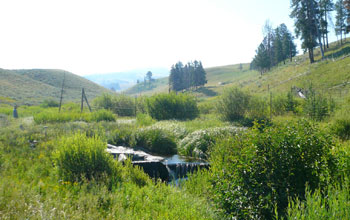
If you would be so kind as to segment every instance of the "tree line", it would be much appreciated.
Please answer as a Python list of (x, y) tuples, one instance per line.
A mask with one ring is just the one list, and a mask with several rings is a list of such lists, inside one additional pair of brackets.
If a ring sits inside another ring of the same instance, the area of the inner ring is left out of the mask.
[(324, 53), (329, 47), (328, 39), (329, 27), (332, 22), (330, 22), (331, 18), (330, 13), (335, 10), (336, 14), (336, 22), (334, 27), (337, 35), (341, 35), (341, 44), (342, 42), (342, 35), (348, 33), (350, 30), (350, 0), (337, 0), (335, 4), (332, 0), (291, 0), (291, 7), (292, 11), (290, 17), (294, 19), (296, 37), (300, 37), (302, 41), (302, 49), (309, 54), (310, 63), (314, 63), (314, 48), (319, 47), (321, 51), (322, 59), (324, 58)]
[(190, 89), (197, 88), (206, 84), (207, 82), (206, 77), (206, 73), (201, 62), (194, 60), (196, 61), (190, 62), (185, 65), (184, 66), (182, 62), (175, 63), (171, 68), (169, 79), (169, 89), (173, 91), (181, 91)]
[(285, 24), (280, 24), (277, 28), (273, 29), (270, 23), (266, 22), (264, 29), (264, 35), (265, 35), (263, 40), (260, 44), (256, 51), (256, 55), (251, 63), (251, 69), (260, 70), (261, 74), (265, 72), (270, 70), (270, 68), (274, 66), (283, 61), (285, 64), (285, 60), (289, 58), (291, 60), (297, 54), (296, 45), (294, 42), (294, 38), (293, 36)]
[[(346, 39), (346, 34), (350, 32), (350, 0), (337, 0), (335, 3), (331, 0), (291, 0), (291, 12), (290, 17), (294, 19), (295, 31), (296, 38), (300, 38), (302, 42), (301, 48), (303, 49), (305, 53), (308, 51), (310, 63), (314, 63), (314, 48), (319, 47), (321, 51), (322, 59), (324, 58), (324, 53), (329, 47), (328, 37), (330, 26), (334, 28), (335, 32), (340, 38), (340, 43), (343, 44), (343, 34)], [(256, 51), (256, 54), (251, 64), (251, 69), (259, 70), (261, 74), (270, 70), (270, 68), (289, 58), (291, 60), (297, 53), (296, 46), (294, 42), (295, 38), (287, 28), (285, 24), (282, 24), (275, 29), (274, 30), (268, 22), (264, 25), (264, 39), (258, 47)], [(335, 19), (335, 26), (333, 23), (331, 14), (334, 10), (336, 14)]]

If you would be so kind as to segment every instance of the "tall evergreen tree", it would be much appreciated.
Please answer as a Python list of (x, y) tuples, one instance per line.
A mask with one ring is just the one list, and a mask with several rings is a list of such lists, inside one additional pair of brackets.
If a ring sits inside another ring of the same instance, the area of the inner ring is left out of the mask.
[[(307, 50), (309, 54), (309, 58), (311, 63), (315, 62), (314, 61), (314, 55), (313, 51), (317, 44), (317, 37), (320, 41), (319, 28), (319, 21), (317, 17), (319, 10), (316, 10), (317, 2), (314, 0), (291, 0), (292, 11), (290, 15), (291, 18), (294, 18), (296, 36), (301, 38), (302, 42), (302, 47), (305, 51)], [(321, 50), (323, 54), (323, 49), (321, 45)]]
[(340, 40), (341, 44), (343, 43), (343, 39), (342, 38), (344, 32), (346, 35), (346, 23), (345, 23), (347, 16), (347, 11), (344, 4), (343, 0), (338, 0), (335, 5), (336, 16), (335, 19), (336, 19), (335, 30), (337, 35), (340, 35)]
[(332, 0), (320, 0), (319, 5), (320, 5), (321, 21), (321, 32), (323, 39), (324, 49), (327, 48), (329, 48), (328, 35), (329, 31), (328, 30), (328, 24), (329, 24), (328, 20), (329, 20), (328, 18), (330, 14), (334, 9), (334, 4)]
[(343, 2), (347, 12), (347, 22), (346, 33), (349, 33), (350, 31), (350, 0), (344, 0)]

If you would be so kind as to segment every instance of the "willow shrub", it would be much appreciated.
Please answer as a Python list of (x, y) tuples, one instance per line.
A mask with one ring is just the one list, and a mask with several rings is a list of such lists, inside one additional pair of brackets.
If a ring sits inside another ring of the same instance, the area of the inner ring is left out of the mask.
[(181, 93), (177, 94), (173, 92), (168, 94), (162, 93), (164, 94), (158, 94), (154, 95), (147, 100), (147, 108), (148, 112), (151, 116), (153, 118), (157, 120), (167, 120), (172, 119), (183, 120), (192, 119), (196, 118), (199, 114), (199, 109), (198, 111), (197, 103), (194, 97), (190, 95)]
[(285, 215), (286, 208), (288, 207), (288, 198), (298, 198), (302, 200), (305, 198), (305, 186), (307, 182), (311, 191), (319, 187), (324, 187), (327, 183), (328, 177), (332, 174), (335, 169), (335, 163), (330, 151), (333, 145), (331, 137), (326, 133), (320, 130), (307, 121), (300, 121), (298, 122), (287, 122), (283, 124), (262, 128), (257, 125), (250, 131), (219, 142), (212, 150), (210, 160), (213, 177), (212, 176), (214, 198), (220, 208), (222, 208), (227, 216), (231, 218), (244, 219), (273, 219), (275, 207), (282, 217)]
[(56, 168), (57, 166), (59, 176), (65, 181), (76, 182), (80, 182), (84, 179), (90, 180), (94, 179), (98, 180), (105, 176), (115, 178), (118, 182), (120, 179), (120, 175), (118, 172), (119, 168), (111, 156), (106, 151), (106, 144), (98, 137), (89, 138), (82, 134), (78, 133), (70, 137), (63, 137), (59, 145), (58, 150), (54, 154), (55, 162)]
[(221, 96), (217, 106), (217, 112), (223, 120), (231, 122), (236, 122), (240, 123), (245, 126), (252, 126), (254, 121), (268, 121), (267, 112), (268, 108), (266, 100), (264, 100), (259, 97), (252, 96), (247, 92), (243, 91), (236, 87), (233, 87), (226, 90)]
[(177, 152), (175, 138), (169, 133), (162, 129), (158, 128), (149, 127), (147, 128), (142, 128), (135, 131), (133, 135), (133, 139), (132, 144), (133, 146), (142, 147), (151, 152), (152, 153), (163, 155), (172, 155), (176, 153)]

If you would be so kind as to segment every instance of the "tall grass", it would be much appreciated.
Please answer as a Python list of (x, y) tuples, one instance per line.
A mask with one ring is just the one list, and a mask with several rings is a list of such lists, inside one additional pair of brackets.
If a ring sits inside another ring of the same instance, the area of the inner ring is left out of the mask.
[(305, 201), (301, 201), (297, 199), (290, 201), (289, 206), (287, 211), (288, 215), (287, 219), (321, 220), (346, 219), (350, 219), (350, 193), (349, 180), (346, 180), (343, 184), (329, 185), (326, 194), (320, 191), (321, 190), (316, 190), (313, 192), (309, 189), (306, 190)]
[(104, 121), (115, 121), (115, 117), (110, 111), (102, 109), (95, 112), (89, 113), (85, 112), (81, 113), (77, 112), (59, 112), (55, 109), (50, 109), (41, 112), (35, 115), (34, 116), (34, 121), (39, 124), (46, 123), (61, 123), (75, 121), (95, 122)]

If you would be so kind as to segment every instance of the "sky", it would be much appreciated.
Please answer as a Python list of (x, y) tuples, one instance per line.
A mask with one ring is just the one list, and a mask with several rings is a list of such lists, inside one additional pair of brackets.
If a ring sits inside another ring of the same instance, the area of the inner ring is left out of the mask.
[(266, 20), (270, 20), (274, 27), (284, 22), (294, 34), (293, 20), (289, 18), (290, 10), (290, 0), (141, 0), (0, 0), (0, 68), (11, 69), (41, 68), (62, 69), (81, 75), (116, 72), (155, 67), (168, 67), (179, 61), (186, 62), (193, 60), (201, 60), (205, 68), (209, 67), (250, 62), (254, 56), (256, 48), (263, 39), (262, 28)]

